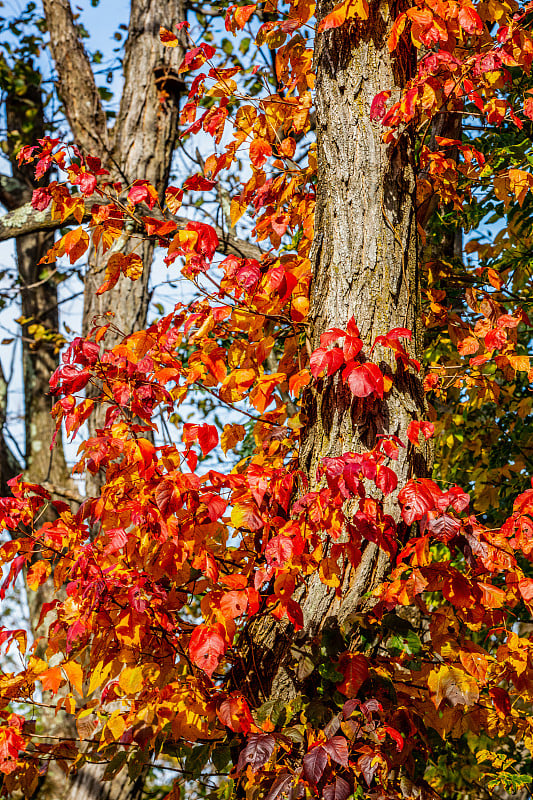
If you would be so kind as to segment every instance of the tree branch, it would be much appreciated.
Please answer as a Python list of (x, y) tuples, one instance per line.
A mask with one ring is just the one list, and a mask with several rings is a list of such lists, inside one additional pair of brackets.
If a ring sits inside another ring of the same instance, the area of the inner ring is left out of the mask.
[[(38, 231), (51, 231), (64, 227), (78, 224), (72, 216), (64, 221), (52, 218), (50, 210), (38, 211), (33, 208), (29, 202), (20, 207), (0, 217), (0, 241), (4, 241)], [(264, 252), (259, 246), (241, 239), (217, 226), (213, 225), (219, 240), (218, 252), (227, 255), (233, 254), (239, 257), (260, 259)], [(148, 210), (140, 208), (142, 213), (161, 220), (171, 219), (176, 222), (179, 230), (183, 230), (191, 220), (178, 216), (165, 216), (157, 209)], [(91, 208), (94, 203), (102, 204), (102, 199), (101, 195), (93, 195), (86, 199), (83, 223), (91, 220)]]

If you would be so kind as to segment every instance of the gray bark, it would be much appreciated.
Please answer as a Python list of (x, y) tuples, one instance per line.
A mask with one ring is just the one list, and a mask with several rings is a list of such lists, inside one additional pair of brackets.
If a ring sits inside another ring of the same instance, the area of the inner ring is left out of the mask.
[[(310, 349), (318, 348), (321, 333), (332, 327), (344, 328), (353, 314), (367, 353), (376, 337), (398, 326), (411, 329), (414, 340), (406, 347), (413, 358), (420, 352), (419, 285), (415, 215), (415, 181), (414, 156), (408, 132), (394, 145), (386, 146), (382, 141), (383, 128), (370, 120), (370, 107), (375, 94), (390, 88), (397, 96), (414, 63), (410, 51), (401, 54), (403, 68), (390, 56), (385, 39), (392, 23), (390, 7), (387, 2), (373, 2), (368, 22), (354, 23), (317, 35), (315, 47), (318, 171), (310, 319)], [(316, 470), (323, 458), (372, 449), (379, 434), (396, 434), (405, 441), (408, 423), (424, 415), (424, 398), (419, 378), (398, 368), (391, 350), (375, 348), (372, 358), (385, 374), (394, 375), (394, 387), (383, 400), (359, 400), (341, 383), (340, 374), (321, 380), (305, 394), (303, 410), (308, 422), (302, 433), (300, 465), (309, 478), (311, 490), (316, 487)], [(388, 556), (373, 543), (367, 543), (358, 568), (345, 567), (340, 599), (314, 575), (297, 596), (304, 613), (304, 629), (297, 637), (299, 653), (327, 626), (338, 626), (365, 606), (365, 595), (383, 579), (388, 569)], [(254, 666), (261, 674), (261, 687), (250, 685), (250, 693), (260, 695), (264, 690), (273, 698), (288, 699), (300, 690), (294, 669), (298, 656), (290, 653), (295, 640), (289, 624), (266, 617), (252, 624), (249, 637)], [(416, 453), (411, 446), (400, 451), (399, 460), (388, 465), (397, 473), (399, 488), (412, 477), (427, 475), (427, 453)], [(384, 501), (385, 511), (399, 520), (396, 492)], [(319, 20), (332, 9), (324, 0), (316, 7)]]

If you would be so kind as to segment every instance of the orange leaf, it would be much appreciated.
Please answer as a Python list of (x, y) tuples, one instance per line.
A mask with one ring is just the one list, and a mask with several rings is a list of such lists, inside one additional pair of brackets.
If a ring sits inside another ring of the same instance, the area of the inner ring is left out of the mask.
[(170, 31), (162, 26), (160, 26), (159, 37), (160, 35), (160, 40), (165, 46), (170, 47), (176, 47), (179, 43), (178, 38)]
[(71, 684), (76, 690), (81, 697), (83, 697), (83, 674), (82, 667), (76, 662), (65, 662), (62, 666)]

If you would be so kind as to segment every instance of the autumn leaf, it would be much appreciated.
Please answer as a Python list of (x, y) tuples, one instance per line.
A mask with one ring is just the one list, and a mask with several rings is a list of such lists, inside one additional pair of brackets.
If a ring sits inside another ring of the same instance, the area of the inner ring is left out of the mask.
[(59, 688), (64, 681), (64, 679), (61, 671), (61, 667), (57, 666), (48, 669), (39, 676), (44, 691), (50, 691), (56, 694)]
[(356, 697), (361, 687), (368, 677), (369, 673), (368, 661), (363, 654), (348, 653), (341, 656), (337, 669), (344, 675), (344, 679), (337, 687), (338, 691), (350, 698)]
[(481, 33), (483, 29), (483, 24), (479, 15), (473, 7), (466, 5), (459, 11), (458, 19), (461, 26), (466, 32), (472, 35)]
[(258, 7), (254, 4), (250, 4), (252, 5), (239, 6), (235, 8), (234, 14), (234, 18), (238, 27), (242, 30), (256, 9)]
[(377, 366), (371, 363), (360, 363), (352, 361), (348, 363), (342, 373), (343, 381), (348, 384), (349, 388), (356, 397), (366, 397), (374, 393), (383, 399), (384, 388), (383, 375)]
[(77, 662), (69, 661), (63, 663), (62, 667), (67, 676), (68, 679), (71, 684), (76, 690), (81, 697), (83, 697), (83, 671), (81, 666)]
[(226, 642), (220, 631), (220, 626), (210, 627), (203, 625), (199, 625), (194, 630), (189, 643), (189, 652), (192, 662), (201, 669), (210, 677), (217, 668), (221, 659), (227, 648)]
[(179, 40), (172, 32), (165, 28), (161, 26), (159, 32), (160, 41), (167, 47), (175, 47), (179, 44)]
[(348, 766), (348, 743), (344, 736), (337, 735), (339, 736), (334, 736), (323, 744), (323, 748), (332, 760), (346, 767)]
[(143, 674), (142, 667), (138, 666), (131, 667), (127, 667), (120, 672), (119, 681), (119, 685), (124, 692), (129, 695), (137, 694), (143, 686)]
[(433, 702), (438, 710), (444, 700), (446, 700), (453, 706), (459, 705), (464, 706), (471, 706), (479, 699), (479, 689), (476, 680), (464, 671), (451, 666), (443, 665), (437, 670), (432, 670), (428, 678), (428, 685), (431, 692)]
[(225, 424), (221, 439), (221, 447), (225, 455), (226, 455), (229, 450), (234, 449), (237, 444), (245, 438), (246, 430), (244, 426), (239, 424)]
[(269, 734), (259, 734), (253, 733), (248, 736), (245, 747), (240, 751), (237, 766), (237, 771), (241, 772), (248, 763), (254, 773), (264, 766), (270, 759), (274, 751), (275, 743), (275, 738)]
[[(221, 702), (217, 709), (217, 715), (221, 722), (232, 731), (245, 734), (249, 733), (251, 728), (254, 723), (251, 715), (248, 703), (245, 698), (241, 695), (233, 693)], [(257, 740), (251, 740), (256, 743), (255, 756), (258, 756), (260, 748), (257, 747)], [(241, 756), (245, 751), (241, 751)], [(259, 766), (263, 766), (262, 762)], [(263, 744), (263, 751), (265, 749)]]
[(421, 433), (426, 440), (433, 436), (435, 428), (434, 424), (430, 422), (419, 420), (414, 420), (409, 423), (407, 430), (407, 437), (415, 446), (419, 446), (419, 439)]
[(367, 20), (369, 15), (369, 8), (367, 0), (346, 0), (336, 6), (320, 23), (318, 30), (319, 32), (341, 26), (346, 20), (356, 18)]
[(312, 784), (316, 785), (322, 776), (327, 763), (327, 753), (324, 747), (320, 745), (317, 745), (307, 752), (303, 759), (303, 773), (305, 778)]

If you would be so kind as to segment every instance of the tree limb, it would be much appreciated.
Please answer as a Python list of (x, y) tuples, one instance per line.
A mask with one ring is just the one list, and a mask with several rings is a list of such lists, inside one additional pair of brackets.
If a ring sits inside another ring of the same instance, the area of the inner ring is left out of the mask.
[[(72, 216), (64, 221), (52, 217), (51, 210), (39, 211), (34, 209), (29, 202), (22, 206), (0, 217), (0, 242), (38, 231), (51, 231), (64, 227), (78, 224)], [(232, 254), (239, 257), (260, 259), (264, 252), (259, 246), (241, 239), (217, 226), (213, 225), (219, 240), (218, 251), (226, 255)], [(180, 216), (165, 216), (157, 209), (145, 209), (145, 213), (154, 218), (162, 220), (171, 219), (175, 221), (179, 230), (183, 230), (191, 220)], [(91, 208), (94, 203), (102, 204), (102, 197), (98, 195), (93, 195), (86, 199), (83, 222), (89, 222), (91, 218)]]

